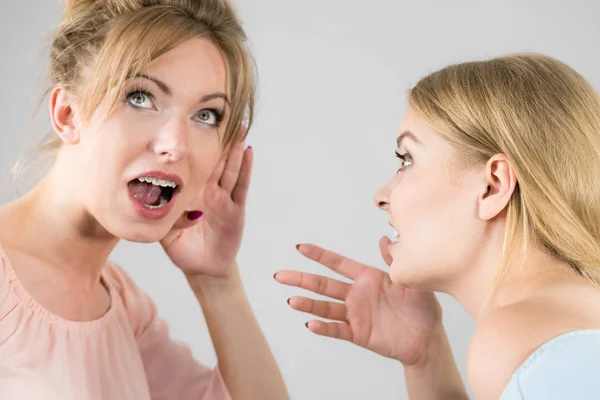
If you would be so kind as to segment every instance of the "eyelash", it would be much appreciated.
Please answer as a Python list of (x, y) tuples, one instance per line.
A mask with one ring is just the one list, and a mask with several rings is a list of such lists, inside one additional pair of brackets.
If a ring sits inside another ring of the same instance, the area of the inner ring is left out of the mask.
[[(199, 115), (201, 111), (209, 111), (213, 113), (215, 117), (216, 121), (215, 125), (208, 124), (202, 121), (196, 121), (202, 124), (206, 125), (210, 127), (219, 128), (224, 118), (224, 114), (222, 110), (215, 108), (205, 108), (201, 110), (195, 115)], [(128, 91), (125, 97), (125, 102), (129, 104), (133, 107), (137, 109), (145, 109), (142, 107), (136, 106), (128, 102), (133, 96), (138, 95), (143, 95), (148, 97), (149, 99), (154, 100), (154, 98), (152, 94), (142, 89), (136, 89), (138, 90)]]
[(139, 95), (140, 94), (146, 96), (151, 99), (153, 99), (153, 97), (150, 93), (146, 91), (141, 89), (137, 89), (137, 90), (130, 91), (126, 93), (124, 101), (126, 102), (132, 97), (135, 95)]
[[(214, 126), (218, 128), (221, 124), (224, 118), (223, 111), (219, 109), (215, 108), (206, 108), (204, 109), (203, 109), (196, 114), (198, 114), (203, 111), (209, 111), (215, 114), (216, 122)], [(198, 122), (202, 123), (204, 122), (200, 121)]]
[(409, 153), (401, 154), (398, 153), (398, 151), (395, 151), (395, 156), (401, 160), (403, 164), (402, 165), (398, 170), (396, 173), (400, 173), (403, 169), (412, 164), (412, 159)]

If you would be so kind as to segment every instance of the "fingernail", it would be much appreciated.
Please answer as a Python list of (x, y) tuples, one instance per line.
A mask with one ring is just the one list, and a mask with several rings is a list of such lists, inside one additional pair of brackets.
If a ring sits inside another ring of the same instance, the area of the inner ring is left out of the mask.
[(252, 149), (252, 148), (251, 144), (249, 147), (248, 145), (248, 149)]
[(290, 303), (291, 298), (288, 298), (287, 300), (288, 306)]
[(308, 328), (308, 324), (310, 323), (306, 322), (305, 324), (306, 328)]
[(297, 244), (296, 247), (297, 250), (299, 250), (300, 244)]
[(187, 216), (189, 220), (196, 220), (203, 216), (203, 212), (201, 211), (192, 211), (188, 213), (188, 216)]

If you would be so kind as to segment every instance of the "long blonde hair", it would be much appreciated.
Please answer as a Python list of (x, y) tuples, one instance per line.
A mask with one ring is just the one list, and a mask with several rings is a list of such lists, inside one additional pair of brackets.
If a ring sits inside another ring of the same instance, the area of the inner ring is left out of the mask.
[[(231, 104), (230, 116), (222, 141), (223, 148), (237, 139), (240, 124), (244, 121), (249, 129), (253, 120), (255, 96), (255, 71), (252, 58), (246, 44), (246, 35), (233, 9), (227, 0), (67, 0), (59, 27), (54, 36), (50, 55), (50, 79), (53, 85), (61, 85), (81, 103), (82, 120), (87, 122), (99, 106), (106, 106), (107, 116), (113, 111), (123, 93), (125, 81), (143, 70), (152, 61), (188, 39), (195, 37), (206, 38), (216, 45), (226, 59), (228, 76), (228, 94)], [(60, 147), (61, 141), (54, 135), (50, 135), (41, 145), (42, 150), (52, 151)]]
[(553, 58), (538, 54), (514, 54), (489, 60), (451, 65), (424, 78), (409, 92), (409, 103), (412, 109), (457, 150), (466, 166), (484, 165), (494, 154), (506, 154), (517, 176), (517, 186), (508, 204), (505, 236), (503, 265), (499, 269), (495, 282), (508, 274), (508, 265), (520, 265), (514, 262), (532, 244), (541, 246), (551, 254), (566, 262), (583, 276), (600, 285), (600, 97), (591, 85), (576, 70)]

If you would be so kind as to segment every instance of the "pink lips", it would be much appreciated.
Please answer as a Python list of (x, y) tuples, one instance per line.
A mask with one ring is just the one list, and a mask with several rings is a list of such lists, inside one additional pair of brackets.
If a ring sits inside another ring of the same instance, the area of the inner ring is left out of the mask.
[[(399, 242), (397, 241), (392, 241), (387, 247), (388, 251), (389, 251)], [(393, 224), (392, 225), (391, 221), (388, 221), (389, 225), (394, 229), (397, 231)]]

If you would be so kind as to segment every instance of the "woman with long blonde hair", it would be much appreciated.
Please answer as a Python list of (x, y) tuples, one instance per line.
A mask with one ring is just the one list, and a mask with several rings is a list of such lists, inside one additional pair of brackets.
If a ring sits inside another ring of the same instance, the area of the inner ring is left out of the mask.
[[(240, 280), (236, 258), (241, 241), (253, 153), (244, 141), (252, 120), (255, 87), (252, 66), (244, 32), (234, 11), (226, 0), (69, 0), (52, 43), (50, 65), (51, 90), (48, 103), (54, 134), (42, 144), (43, 155), (54, 157), (51, 169), (34, 188), (18, 200), (0, 207), (0, 396), (4, 400), (42, 399), (81, 400), (288, 399), (283, 379), (249, 305)], [(173, 264), (182, 271), (203, 310), (219, 364), (211, 369), (195, 361), (188, 346), (173, 340), (153, 301), (117, 266), (106, 260), (120, 239), (146, 243), (159, 241)]]
[(537, 54), (516, 54), (478, 62), (470, 62), (448, 66), (420, 80), (408, 95), (409, 106), (396, 139), (399, 170), (375, 196), (375, 204), (389, 214), (389, 221), (398, 233), (396, 242), (383, 237), (379, 244), (382, 256), (391, 269), (388, 274), (311, 244), (298, 245), (300, 253), (353, 280), (353, 284), (297, 271), (280, 271), (276, 276), (277, 281), (343, 301), (331, 302), (298, 297), (288, 299), (292, 308), (334, 321), (311, 321), (306, 325), (313, 333), (346, 340), (403, 363), (410, 399), (467, 399), (442, 323), (442, 311), (433, 291), (445, 292), (457, 299), (478, 323), (467, 361), (469, 384), (478, 399), (517, 399), (532, 400), (597, 399), (600, 364), (600, 96), (578, 72), (554, 58)]

